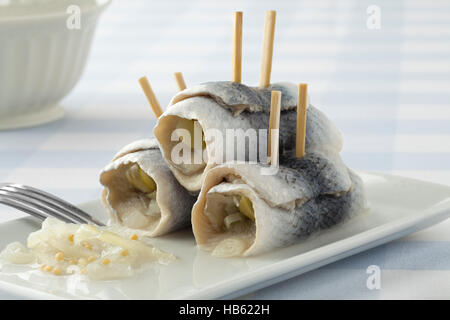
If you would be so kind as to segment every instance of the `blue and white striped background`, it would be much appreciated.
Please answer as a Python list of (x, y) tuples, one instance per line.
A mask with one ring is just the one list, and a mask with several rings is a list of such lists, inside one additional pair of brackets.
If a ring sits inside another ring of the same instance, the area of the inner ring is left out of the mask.
[[(79, 84), (62, 103), (68, 114), (63, 120), (40, 127), (0, 133), (0, 181), (20, 182), (49, 190), (75, 203), (99, 197), (98, 172), (121, 146), (138, 138), (150, 136), (155, 122), (136, 80), (146, 74), (163, 106), (177, 90), (172, 75), (174, 71), (182, 71), (188, 84), (230, 78), (232, 11), (244, 10), (243, 81), (248, 84), (256, 84), (258, 80), (264, 15), (269, 8), (278, 10), (272, 81), (309, 82), (312, 103), (322, 109), (338, 126), (345, 136), (344, 159), (352, 167), (398, 174), (450, 185), (450, 1), (391, 1), (387, 0), (309, 1), (292, 0), (278, 1), (190, 1), (172, 0), (160, 1), (116, 0), (101, 19), (88, 65)], [(288, 281), (254, 293), (250, 298), (450, 298), (450, 222), (444, 222), (436, 227), (330, 265)], [(366, 287), (366, 267), (372, 264), (382, 267), (382, 289), (370, 291)], [(381, 30), (370, 30), (366, 28), (367, 8), (371, 3), (381, 8)], [(22, 215), (2, 208), (1, 222)]]

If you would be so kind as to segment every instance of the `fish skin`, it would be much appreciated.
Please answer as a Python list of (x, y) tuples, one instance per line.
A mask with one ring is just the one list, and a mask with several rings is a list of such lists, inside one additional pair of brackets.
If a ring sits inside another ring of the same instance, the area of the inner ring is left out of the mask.
[(310, 199), (292, 211), (279, 211), (270, 217), (265, 216), (259, 218), (266, 220), (259, 223), (265, 225), (264, 230), (258, 234), (260, 238), (255, 241), (260, 241), (266, 236), (270, 238), (270, 245), (261, 246), (257, 245), (248, 249), (245, 255), (257, 254), (278, 248), (288, 246), (305, 239), (313, 234), (333, 227), (347, 220), (365, 209), (367, 204), (364, 195), (364, 189), (362, 181), (356, 174), (348, 170), (352, 184), (351, 189), (337, 196), (330, 194), (320, 194)]
[[(331, 149), (339, 153), (342, 148), (342, 140), (340, 132), (336, 129), (321, 111), (310, 104), (307, 109), (305, 147), (305, 152), (307, 153), (317, 149)], [(280, 159), (290, 156), (295, 152), (296, 140), (296, 130), (297, 114), (296, 110), (287, 110), (280, 113), (279, 144), (279, 151)], [(264, 112), (254, 112), (244, 111), (239, 115), (248, 118), (251, 128), (260, 129), (269, 129), (269, 116)], [(258, 145), (267, 148), (265, 141), (260, 144), (258, 139)], [(257, 161), (264, 162), (267, 158), (262, 158)]]
[(174, 96), (169, 105), (172, 105), (186, 99), (197, 96), (209, 96), (220, 105), (237, 114), (245, 110), (249, 110), (253, 112), (259, 112), (270, 113), (271, 91), (275, 90), (281, 92), (281, 111), (295, 109), (297, 104), (297, 86), (292, 83), (275, 83), (266, 88), (254, 87), (250, 87), (245, 84), (227, 81), (219, 81), (215, 82), (207, 82), (186, 89)]
[(350, 177), (347, 173), (347, 168), (338, 155), (334, 153), (328, 153), (320, 151), (307, 153), (303, 158), (287, 157), (280, 158), (279, 176), (284, 176), (284, 180), (289, 184), (296, 184), (297, 180), (310, 186), (312, 192), (311, 197), (315, 197), (320, 195), (333, 194), (347, 191), (351, 185), (351, 181)]
[(113, 158), (113, 161), (127, 154), (146, 150), (155, 149), (159, 150), (159, 146), (157, 140), (153, 138), (149, 139), (143, 139), (137, 140), (121, 148), (116, 154)]

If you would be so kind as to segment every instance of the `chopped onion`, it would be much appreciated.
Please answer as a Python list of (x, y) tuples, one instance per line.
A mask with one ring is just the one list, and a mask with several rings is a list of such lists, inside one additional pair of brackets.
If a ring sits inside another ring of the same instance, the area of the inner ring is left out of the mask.
[(35, 259), (34, 255), (22, 244), (19, 242), (14, 242), (10, 244), (0, 253), (0, 257), (10, 263), (17, 264), (25, 264), (33, 262)]
[(34, 262), (39, 263), (39, 268), (44, 272), (53, 272), (54, 275), (85, 274), (93, 279), (113, 279), (131, 276), (148, 264), (155, 261), (162, 261), (165, 265), (176, 258), (172, 255), (147, 244), (142, 240), (135, 239), (126, 235), (124, 231), (111, 232), (106, 228), (100, 228), (89, 225), (81, 225), (64, 223), (53, 218), (47, 218), (44, 222), (41, 229), (29, 235), (27, 243), (28, 248), (17, 242), (8, 245), (4, 251), (0, 253), (0, 257), (6, 262), (18, 264), (30, 264)]
[(224, 222), (227, 229), (230, 229), (231, 224), (234, 224), (232, 223), (243, 221), (243, 217), (241, 213), (237, 212), (233, 214), (231, 214), (225, 217)]

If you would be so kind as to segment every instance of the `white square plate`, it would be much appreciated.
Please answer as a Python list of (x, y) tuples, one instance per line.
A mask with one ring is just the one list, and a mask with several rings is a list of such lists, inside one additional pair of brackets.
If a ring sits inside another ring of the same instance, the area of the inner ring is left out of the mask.
[[(88, 281), (85, 277), (73, 276), (54, 276), (24, 267), (3, 268), (0, 274), (0, 290), (16, 297), (29, 298), (122, 299), (207, 299), (236, 297), (287, 279), (343, 258), (396, 239), (444, 220), (450, 216), (450, 187), (399, 177), (375, 173), (367, 173), (359, 172), (365, 184), (370, 210), (340, 225), (309, 238), (301, 243), (261, 256), (245, 258), (219, 259), (197, 249), (194, 238), (190, 230), (185, 230), (151, 240), (154, 245), (176, 255), (179, 260), (167, 266), (154, 265), (144, 273), (132, 278), (112, 281)], [(0, 248), (13, 241), (25, 241), (28, 233), (39, 228), (40, 223), (32, 217), (28, 217), (0, 224)], [(100, 219), (106, 219), (106, 213), (100, 201), (98, 200), (79, 205), (85, 210)]]

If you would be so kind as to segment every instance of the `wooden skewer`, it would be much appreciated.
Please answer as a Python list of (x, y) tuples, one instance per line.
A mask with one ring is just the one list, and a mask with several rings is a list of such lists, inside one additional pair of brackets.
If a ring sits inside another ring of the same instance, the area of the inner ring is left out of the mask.
[(307, 97), (307, 84), (298, 84), (298, 94), (297, 115), (296, 138), (296, 158), (303, 158), (305, 155), (305, 148), (306, 126), (306, 119)]
[(272, 166), (277, 166), (278, 164), (279, 143), (278, 134), (275, 134), (274, 140), (272, 142), (272, 130), (279, 130), (280, 120), (281, 98), (281, 91), (271, 91), (271, 103), (269, 123), (269, 129), (268, 152), (268, 157), (270, 158), (270, 162)]
[(234, 12), (233, 31), (232, 59), (232, 81), (235, 82), (241, 83), (242, 65), (242, 35), (243, 13), (240, 11)]
[(274, 40), (275, 27), (276, 15), (276, 11), (266, 11), (264, 31), (262, 59), (260, 78), (259, 82), (259, 86), (264, 88), (269, 86), (270, 82), (272, 63), (273, 52)]
[(183, 76), (181, 72), (175, 72), (174, 74), (175, 80), (179, 89), (179, 91), (186, 89), (186, 84), (184, 80)]
[(163, 112), (159, 103), (148, 81), (148, 79), (144, 76), (139, 79), (139, 83), (146, 96), (147, 99), (156, 117), (157, 118), (161, 117), (160, 116)]

